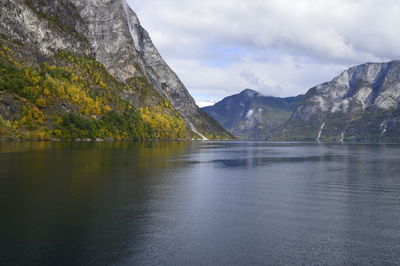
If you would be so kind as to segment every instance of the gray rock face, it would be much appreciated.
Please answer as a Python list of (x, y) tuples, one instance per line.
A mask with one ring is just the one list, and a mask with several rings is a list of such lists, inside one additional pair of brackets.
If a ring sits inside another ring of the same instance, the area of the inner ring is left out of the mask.
[(178, 111), (186, 120), (190, 125), (194, 131), (205, 131), (201, 135), (206, 133), (208, 131), (213, 131), (214, 125), (207, 125), (210, 121), (200, 108), (196, 104), (194, 100), (178, 77), (162, 58), (150, 38), (148, 33), (140, 24), (136, 14), (129, 8), (124, 0), (121, 0), (128, 22), (129, 29), (134, 42), (135, 48), (141, 61), (142, 70), (149, 79), (152, 84), (163, 94), (167, 97)]
[[(23, 43), (33, 49), (38, 51), (44, 56), (50, 56), (57, 50), (64, 49), (79, 54), (89, 55), (91, 52), (91, 48), (88, 42), (80, 32), (86, 32), (87, 28), (85, 24), (79, 17), (78, 11), (74, 6), (66, 4), (66, 1), (56, 0), (37, 1), (9, 0), (3, 0), (0, 9), (0, 33), (6, 37)], [(55, 15), (62, 16), (66, 19), (63, 19), (64, 24), (50, 23), (48, 19), (50, 17), (49, 10)], [(65, 34), (67, 30), (70, 34)], [(41, 9), (39, 12), (39, 6)]]
[[(157, 90), (160, 95), (170, 101), (175, 108), (182, 116), (192, 130), (202, 136), (206, 135), (210, 137), (221, 136), (229, 137), (230, 135), (211, 118), (199, 108), (178, 77), (164, 61), (152, 42), (146, 30), (141, 26), (138, 18), (124, 0), (41, 0), (37, 1), (29, 0), (4, 0), (5, 2), (0, 8), (0, 21), (5, 22), (0, 24), (0, 34), (24, 43), (35, 49), (44, 56), (51, 56), (58, 50), (67, 50), (79, 54), (94, 56), (96, 60), (103, 64), (112, 75), (121, 82), (126, 82), (135, 77), (145, 77), (150, 84)], [(125, 96), (129, 101), (134, 102), (132, 93), (127, 91)], [(52, 16), (57, 18), (52, 20)], [(62, 18), (60, 23), (58, 18)]]
[(102, 63), (108, 69), (110, 73), (120, 81), (124, 81), (136, 74), (140, 69), (137, 63), (138, 53), (135, 48), (135, 44), (129, 31), (129, 27), (126, 15), (123, 8), (123, 1), (101, 0), (88, 0), (86, 1), (72, 0), (71, 1), (79, 11), (80, 16), (87, 27), (86, 31), (82, 32), (89, 41), (94, 52), (96, 60)]
[(339, 76), (331, 81), (317, 86), (309, 90), (301, 104), (288, 122), (274, 134), (273, 139), (284, 139), (330, 141), (359, 140), (374, 141), (400, 141), (399, 128), (400, 76), (400, 61), (393, 61), (388, 63), (370, 63), (357, 66), (345, 71)]

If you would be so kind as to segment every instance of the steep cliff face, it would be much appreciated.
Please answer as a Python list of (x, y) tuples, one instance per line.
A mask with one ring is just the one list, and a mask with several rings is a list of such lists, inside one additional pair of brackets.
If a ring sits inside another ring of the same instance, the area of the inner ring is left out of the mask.
[(238, 94), (227, 97), (213, 106), (206, 107), (202, 109), (218, 121), (223, 127), (236, 136), (242, 139), (264, 139), (270, 136), (272, 131), (277, 128), (289, 119), (301, 100), (302, 96), (283, 98), (264, 96), (255, 91), (247, 89)]
[[(196, 106), (195, 102), (177, 76), (164, 61), (153, 44), (147, 32), (142, 28), (136, 15), (128, 6), (124, 0), (5, 0), (0, 9), (0, 31), (2, 44), (5, 48), (4, 57), (12, 57), (15, 66), (28, 67), (38, 67), (41, 63), (52, 64), (59, 67), (64, 67), (71, 62), (71, 58), (77, 56), (99, 62), (105, 70), (108, 80), (113, 79), (113, 85), (118, 84), (119, 89), (113, 89), (115, 103), (119, 97), (133, 107), (140, 108), (148, 108), (159, 107), (159, 113), (171, 115), (177, 119), (183, 119), (186, 125), (187, 130), (192, 132), (194, 137), (209, 138), (227, 138), (232, 137), (211, 118), (204, 113)], [(91, 92), (87, 92), (89, 97), (100, 92), (99, 88), (89, 88)], [(65, 56), (65, 51), (72, 54), (68, 56), (60, 57), (60, 52)], [(3, 86), (2, 90), (9, 94), (10, 90)], [(48, 108), (42, 108), (45, 114)], [(112, 86), (106, 82), (105, 87)]]
[(339, 76), (331, 81), (317, 86), (309, 90), (301, 104), (288, 122), (275, 133), (271, 139), (282, 140), (306, 140), (329, 141), (400, 141), (400, 60), (387, 63), (370, 63), (357, 66), (345, 71)]

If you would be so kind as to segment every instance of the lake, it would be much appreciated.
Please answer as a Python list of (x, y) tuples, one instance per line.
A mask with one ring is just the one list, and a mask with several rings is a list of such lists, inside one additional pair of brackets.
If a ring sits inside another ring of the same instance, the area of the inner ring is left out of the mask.
[(0, 142), (0, 265), (355, 265), (400, 265), (400, 146), (380, 144), (339, 144), (239, 142), (136, 142), (90, 143)]

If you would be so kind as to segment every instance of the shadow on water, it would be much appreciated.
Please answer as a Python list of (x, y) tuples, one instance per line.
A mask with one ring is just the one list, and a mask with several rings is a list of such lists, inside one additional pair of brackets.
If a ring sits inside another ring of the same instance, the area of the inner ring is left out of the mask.
[(95, 143), (5, 142), (0, 144), (0, 208), (1, 212), (0, 231), (0, 265), (106, 265), (115, 262), (131, 252), (126, 246), (128, 242), (141, 241), (139, 231), (145, 231), (148, 224), (147, 217), (148, 209), (153, 207), (148, 203), (159, 197), (153, 188), (168, 182), (160, 173), (164, 173), (174, 165), (173, 159), (190, 151), (190, 144), (185, 142), (129, 142)]

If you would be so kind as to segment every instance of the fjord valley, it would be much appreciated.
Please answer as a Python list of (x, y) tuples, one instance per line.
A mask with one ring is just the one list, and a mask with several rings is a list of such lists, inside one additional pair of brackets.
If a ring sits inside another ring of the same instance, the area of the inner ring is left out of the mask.
[(165, 265), (169, 266), (326, 265), (400, 265), (400, 61), (390, 61), (400, 57), (400, 36), (398, 32), (400, 4), (398, 0), (349, 1), (279, 0), (247, 1), (237, 0), (0, 0), (0, 266), (34, 266)]
[(399, 108), (400, 98), (399, 61), (384, 63), (368, 63), (350, 68), (333, 80), (312, 88), (303, 96), (281, 98), (262, 95), (250, 89), (229, 97), (211, 107), (199, 108), (179, 78), (160, 56), (148, 33), (141, 25), (138, 18), (125, 1), (108, 1), (92, 0), (84, 2), (72, 0), (66, 1), (40, 0), (6, 0), (0, 9), (0, 139), (50, 140), (96, 140), (191, 139), (232, 139), (234, 135), (241, 139), (265, 139), (279, 141), (339, 141), (399, 142)]
[(0, 138), (5, 139), (45, 140), (56, 139), (74, 140), (79, 139), (139, 140), (144, 139), (206, 139), (231, 138), (231, 135), (200, 109), (177, 76), (164, 61), (153, 44), (146, 30), (142, 28), (136, 15), (124, 1), (106, 1), (92, 0), (88, 1), (18, 0), (5, 0), (0, 7)]

